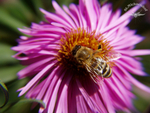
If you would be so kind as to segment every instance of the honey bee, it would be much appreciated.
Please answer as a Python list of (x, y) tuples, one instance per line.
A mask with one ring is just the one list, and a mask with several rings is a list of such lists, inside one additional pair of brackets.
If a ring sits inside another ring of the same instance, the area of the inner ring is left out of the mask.
[[(100, 56), (99, 53), (102, 49), (101, 45), (99, 45), (97, 50), (94, 50), (90, 48), (84, 46), (78, 45), (76, 45), (72, 50), (72, 52), (71, 52), (74, 58), (75, 58), (79, 65), (80, 65), (84, 66), (86, 70), (90, 73), (90, 77), (94, 80), (95, 83), (98, 78), (98, 76), (105, 77), (103, 78), (107, 78), (111, 77), (112, 73), (112, 69), (110, 67), (107, 63), (108, 61), (103, 60)], [(112, 57), (108, 58), (109, 60), (110, 61), (120, 58), (120, 57), (119, 53), (114, 53), (113, 58)]]

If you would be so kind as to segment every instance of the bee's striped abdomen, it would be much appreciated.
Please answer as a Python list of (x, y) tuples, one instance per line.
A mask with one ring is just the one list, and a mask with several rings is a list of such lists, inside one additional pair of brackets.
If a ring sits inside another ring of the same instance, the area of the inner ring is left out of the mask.
[(103, 69), (103, 71), (102, 76), (106, 78), (111, 77), (112, 73), (112, 71), (108, 64), (106, 63), (105, 62), (106, 65)]

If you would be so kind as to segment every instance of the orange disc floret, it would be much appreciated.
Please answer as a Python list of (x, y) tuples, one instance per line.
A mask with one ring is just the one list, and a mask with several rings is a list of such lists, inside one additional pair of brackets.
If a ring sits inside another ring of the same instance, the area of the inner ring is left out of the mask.
[(107, 58), (105, 56), (109, 55), (107, 54), (113, 49), (111, 48), (113, 47), (109, 46), (109, 42), (105, 39), (104, 38), (101, 33), (97, 35), (96, 36), (95, 31), (91, 32), (90, 33), (83, 29), (79, 28), (77, 29), (73, 29), (69, 32), (68, 32), (63, 36), (62, 37), (60, 41), (60, 45), (61, 49), (58, 52), (58, 54), (57, 59), (61, 62), (65, 59), (73, 60), (72, 59), (71, 52), (73, 48), (77, 45), (85, 46), (90, 48), (94, 50), (98, 50), (98, 46), (101, 45), (102, 48), (101, 48), (99, 56), (105, 60), (107, 60)]

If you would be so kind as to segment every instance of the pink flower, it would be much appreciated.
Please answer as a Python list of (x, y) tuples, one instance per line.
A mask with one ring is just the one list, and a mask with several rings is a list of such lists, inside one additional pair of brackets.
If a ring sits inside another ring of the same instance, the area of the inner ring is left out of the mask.
[[(20, 37), (18, 46), (11, 48), (19, 53), (13, 56), (20, 61), (23, 65), (27, 65), (27, 67), (20, 71), (18, 73), (19, 78), (30, 77), (32, 78), (24, 87), (20, 89), (19, 97), (26, 93), (26, 97), (41, 100), (46, 104), (46, 109), (40, 108), (39, 112), (50, 113), (56, 112), (57, 113), (114, 113), (118, 110), (122, 110), (128, 112), (135, 109), (131, 100), (135, 97), (132, 91), (132, 84), (144, 91), (150, 93), (150, 89), (139, 82), (130, 75), (135, 74), (140, 76), (144, 76), (147, 74), (142, 71), (142, 65), (139, 61), (139, 58), (134, 56), (141, 55), (145, 55), (150, 54), (150, 50), (133, 50), (136, 44), (142, 41), (144, 38), (138, 35), (135, 35), (136, 30), (130, 30), (127, 26), (133, 16), (129, 15), (136, 11), (141, 7), (137, 5), (121, 16), (121, 11), (112, 12), (112, 8), (111, 4), (106, 4), (101, 7), (97, 0), (79, 0), (79, 5), (70, 4), (69, 8), (63, 5), (63, 10), (55, 1), (51, 1), (56, 12), (52, 13), (46, 11), (42, 9), (40, 9), (42, 13), (44, 13), (47, 22), (41, 22), (38, 24), (32, 23), (31, 28), (25, 29), (18, 29), (22, 32), (31, 37), (23, 36)], [(95, 75), (96, 77), (90, 75), (90, 71), (87, 70), (85, 65), (79, 66), (72, 54), (72, 49), (77, 45), (88, 47), (94, 51), (101, 45), (100, 56), (105, 62), (106, 60), (112, 71), (112, 75), (109, 79), (101, 76)], [(122, 55), (115, 60), (109, 61), (110, 58), (114, 58), (117, 53)], [(142, 1), (141, 4), (145, 4)]]

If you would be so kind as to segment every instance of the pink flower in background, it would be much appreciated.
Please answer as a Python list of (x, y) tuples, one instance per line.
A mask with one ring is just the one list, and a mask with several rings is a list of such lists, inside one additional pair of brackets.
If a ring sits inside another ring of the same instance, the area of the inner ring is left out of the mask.
[[(42, 13), (44, 13), (47, 22), (41, 22), (38, 24), (32, 22), (31, 28), (25, 29), (18, 29), (22, 32), (31, 37), (23, 36), (20, 37), (18, 46), (11, 48), (19, 53), (13, 56), (20, 61), (24, 65), (28, 66), (18, 73), (19, 78), (29, 77), (32, 78), (24, 87), (20, 89), (19, 97), (26, 93), (26, 98), (30, 98), (42, 100), (46, 105), (46, 109), (40, 108), (39, 112), (50, 113), (56, 112), (57, 113), (114, 113), (118, 110), (122, 110), (128, 112), (135, 109), (131, 100), (135, 97), (132, 91), (132, 84), (144, 91), (150, 93), (150, 89), (139, 82), (131, 76), (131, 73), (141, 76), (147, 75), (142, 70), (142, 65), (136, 55), (145, 55), (150, 54), (150, 50), (133, 50), (136, 44), (142, 41), (143, 37), (135, 34), (136, 30), (130, 30), (127, 26), (133, 16), (129, 15), (136, 11), (141, 7), (137, 5), (121, 16), (121, 11), (112, 12), (112, 8), (111, 4), (106, 4), (101, 7), (97, 0), (79, 0), (79, 5), (70, 4), (69, 8), (63, 5), (63, 10), (55, 1), (51, 1), (56, 12), (52, 13), (46, 11), (42, 9), (40, 9)], [(113, 53), (117, 53), (121, 54), (121, 58), (108, 62), (108, 64), (112, 70), (112, 75), (110, 78), (106, 78), (99, 76), (96, 77), (97, 82), (93, 81), (86, 69), (77, 65), (74, 58), (72, 56), (71, 52), (75, 45), (81, 45), (95, 50), (100, 44), (102, 48), (100, 57), (107, 60), (106, 56), (113, 57)]]

